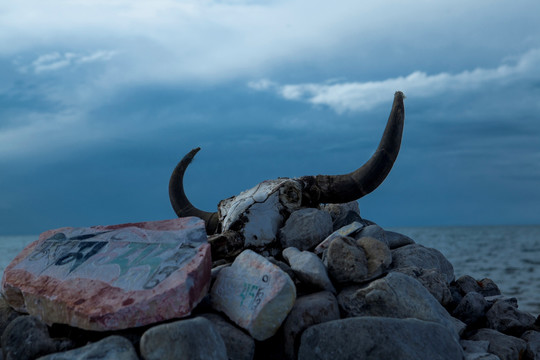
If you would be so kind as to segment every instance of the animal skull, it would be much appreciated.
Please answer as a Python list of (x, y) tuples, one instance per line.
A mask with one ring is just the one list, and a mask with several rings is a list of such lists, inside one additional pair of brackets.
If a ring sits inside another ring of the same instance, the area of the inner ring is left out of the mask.
[(231, 256), (246, 248), (261, 251), (275, 243), (278, 231), (292, 212), (304, 207), (316, 207), (322, 203), (343, 203), (356, 200), (371, 192), (382, 183), (390, 171), (397, 157), (400, 147), (404, 121), (403, 93), (399, 91), (395, 93), (390, 115), (383, 136), (375, 153), (363, 166), (348, 174), (342, 175), (328, 175), (306, 176), (292, 179), (284, 178), (264, 181), (251, 189), (219, 202), (217, 212), (212, 213), (199, 210), (191, 204), (184, 193), (183, 184), (183, 177), (186, 169), (200, 148), (193, 149), (180, 161), (172, 173), (169, 185), (169, 194), (172, 206), (179, 217), (196, 216), (204, 220), (208, 235), (217, 234), (209, 239), (214, 259)]

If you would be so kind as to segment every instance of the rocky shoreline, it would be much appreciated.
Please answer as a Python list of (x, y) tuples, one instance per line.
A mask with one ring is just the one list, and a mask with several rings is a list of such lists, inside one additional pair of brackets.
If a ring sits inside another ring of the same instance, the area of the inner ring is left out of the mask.
[(276, 247), (267, 250), (247, 249), (228, 261), (220, 260), (212, 263), (211, 282), (207, 294), (188, 317), (118, 331), (92, 331), (61, 324), (45, 324), (39, 317), (17, 312), (3, 297), (0, 301), (0, 328), (2, 352), (4, 359), (262, 359), (460, 359), (475, 360), (540, 359), (540, 319), (519, 310), (517, 298), (504, 296), (493, 280), (465, 276), (455, 279), (453, 266), (438, 250), (420, 245), (405, 235), (386, 230), (360, 217), (357, 202), (347, 204), (322, 206), (318, 209), (301, 209), (293, 212), (279, 232)]

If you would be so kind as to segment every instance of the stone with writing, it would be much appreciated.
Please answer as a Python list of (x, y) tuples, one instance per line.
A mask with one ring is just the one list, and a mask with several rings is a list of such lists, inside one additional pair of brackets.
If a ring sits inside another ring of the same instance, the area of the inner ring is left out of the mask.
[(160, 221), (80, 228), (62, 228), (42, 233), (38, 240), (27, 246), (10, 264), (3, 273), (2, 292), (8, 304), (18, 311), (37, 316), (48, 324), (57, 323), (66, 324), (88, 330), (105, 331), (136, 327), (170, 319), (187, 316), (208, 292), (210, 282), (211, 262), (210, 250), (203, 221), (194, 217)]
[(269, 338), (275, 334), (292, 308), (296, 298), (296, 290), (293, 282), (288, 274), (262, 256), (250, 250), (244, 250), (235, 260), (231, 266), (221, 270), (211, 290), (211, 300), (213, 308), (224, 313), (234, 322), (247, 331), (255, 339), (261, 341)]

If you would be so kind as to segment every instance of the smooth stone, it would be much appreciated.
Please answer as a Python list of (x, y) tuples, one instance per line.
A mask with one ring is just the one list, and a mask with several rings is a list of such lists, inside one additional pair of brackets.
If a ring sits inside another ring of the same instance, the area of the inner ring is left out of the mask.
[(368, 274), (367, 276), (369, 280), (384, 274), (392, 262), (392, 255), (390, 250), (385, 243), (376, 239), (369, 237), (361, 237), (356, 242), (357, 245), (363, 249), (366, 255)]
[(505, 302), (516, 308), (518, 308), (518, 302), (517, 298), (509, 296), (501, 295), (496, 295), (492, 296), (487, 296), (483, 298), (491, 305), (495, 304), (497, 302)]
[(201, 316), (211, 321), (221, 336), (225, 344), (229, 360), (252, 360), (255, 353), (255, 343), (254, 339), (218, 314), (209, 313), (207, 314), (202, 314)]
[(105, 331), (137, 327), (161, 321), (187, 316), (208, 292), (211, 268), (210, 246), (207, 242), (204, 222), (196, 217), (161, 221), (82, 228), (62, 228), (42, 233), (38, 240), (25, 248), (5, 270), (1, 288), (7, 302), (17, 310), (36, 315), (48, 324), (60, 323), (88, 330)]
[(223, 360), (227, 360), (227, 352), (225, 344), (222, 338), (210, 320), (202, 317), (197, 317), (192, 319), (182, 320), (155, 326), (146, 331), (141, 337), (140, 346), (140, 350), (142, 357), (146, 360), (204, 360), (208, 359)]
[(533, 315), (519, 310), (515, 307), (508, 303), (503, 301), (498, 301), (487, 311), (486, 315), (488, 327), (505, 334), (518, 337), (528, 330), (532, 330), (536, 319)]
[(39, 358), (38, 360), (138, 360), (139, 358), (134, 347), (130, 341), (122, 336), (112, 335), (101, 340), (76, 349), (64, 352), (47, 355)]
[(463, 298), (459, 304), (452, 313), (453, 316), (459, 319), (468, 325), (472, 326), (478, 323), (485, 318), (486, 312), (489, 308), (489, 304), (482, 295), (476, 292), (468, 292)]
[(438, 271), (434, 269), (424, 269), (417, 267), (403, 267), (393, 270), (412, 277), (419, 281), (435, 298), (442, 305), (447, 309), (453, 302), (453, 296), (444, 276)]
[(393, 260), (392, 269), (398, 269), (404, 267), (417, 267), (425, 269), (435, 269), (445, 276), (447, 284), (454, 280), (454, 272), (452, 264), (446, 259), (442, 253), (435, 249), (425, 247), (419, 244), (411, 244), (392, 250), (392, 256)]
[(341, 284), (351, 282), (361, 282), (368, 278), (368, 267), (366, 255), (364, 250), (356, 245), (354, 239), (349, 237), (336, 237), (331, 242), (323, 256), (323, 261), (327, 268), (329, 274), (334, 281)]
[(297, 298), (295, 303), (283, 326), (285, 351), (286, 359), (292, 360), (297, 358), (298, 348), (300, 341), (300, 337), (303, 331), (309, 327), (320, 323), (340, 319), (340, 314), (338, 304), (334, 295), (328, 291), (324, 291)]
[(359, 239), (363, 237), (368, 237), (376, 239), (386, 244), (386, 234), (385, 230), (381, 227), (377, 225), (373, 224), (375, 225), (371, 225), (363, 227), (354, 237), (357, 239)]
[(286, 263), (282, 261), (278, 260), (277, 260), (273, 257), (264, 257), (268, 260), (273, 264), (277, 266), (286, 273), (290, 276), (294, 283), (297, 279), (295, 273), (291, 267)]
[(398, 319), (379, 317), (359, 317), (326, 322), (313, 326), (305, 330), (301, 338), (298, 360), (310, 360), (317, 359), (324, 360), (347, 359), (383, 360), (462, 360), (464, 355), (462, 348), (454, 337), (453, 332), (436, 323), (414, 319)]
[(306, 284), (311, 285), (319, 289), (326, 290), (336, 294), (336, 291), (328, 276), (327, 270), (322, 261), (319, 257), (313, 253), (308, 251), (300, 251), (292, 246), (288, 248), (284, 249), (282, 255), (289, 263), (297, 278)]
[(340, 308), (347, 317), (370, 316), (376, 316), (396, 318), (414, 318), (426, 321), (436, 322), (453, 331), (457, 339), (459, 331), (453, 318), (427, 290), (422, 284), (413, 278), (398, 272), (393, 272), (382, 278), (371, 282), (367, 287), (353, 286), (343, 289), (337, 297)]
[(312, 208), (305, 208), (293, 212), (286, 221), (284, 226), (279, 231), (279, 238), (283, 248), (291, 247), (295, 247), (301, 250), (308, 250), (313, 248), (326, 238), (332, 231), (332, 220), (330, 214), (324, 211)]
[(361, 230), (365, 225), (359, 222), (353, 222), (336, 230), (327, 237), (320, 243), (316, 246), (313, 252), (318, 255), (322, 254), (326, 251), (332, 240), (338, 237), (352, 237)]
[(10, 306), (7, 303), (1, 294), (0, 295), (0, 336), (2, 335), (5, 329), (9, 324), (9, 323), (17, 317), (23, 315), (18, 312), (17, 312)]
[(526, 343), (524, 340), (511, 336), (503, 334), (495, 330), (482, 328), (478, 330), (475, 334), (470, 337), (469, 340), (482, 341), (488, 341), (489, 343), (488, 352), (497, 356), (502, 360), (513, 360), (520, 359), (520, 354), (524, 353), (526, 349)]
[(495, 296), (502, 295), (497, 285), (490, 279), (486, 278), (479, 281), (468, 275), (463, 275), (455, 281), (457, 285), (463, 295), (469, 292), (477, 292), (481, 294), (485, 297)]
[(342, 227), (350, 224), (355, 221), (362, 222), (362, 217), (361, 219), (358, 201), (353, 201), (348, 203), (338, 204), (324, 204), (320, 206), (320, 209), (328, 212), (331, 216), (333, 224), (333, 231), (337, 230)]
[(493, 296), (501, 295), (501, 292), (499, 288), (494, 281), (488, 278), (484, 278), (479, 281), (480, 288), (480, 292), (484, 297)]
[(35, 316), (28, 315), (24, 315), (16, 318), (7, 326), (1, 338), (2, 351), (5, 360), (32, 360), (44, 355), (57, 352), (59, 349), (58, 343), (50, 338), (47, 326)]
[(526, 359), (535, 360), (540, 360), (540, 331), (529, 330), (523, 334), (521, 338), (527, 342), (527, 346), (525, 356)]
[(460, 343), (464, 351), (465, 355), (465, 360), (499, 360), (499, 357), (493, 354), (488, 353), (489, 341), (479, 341), (465, 340), (461, 340)]
[(262, 341), (275, 334), (293, 306), (296, 298), (296, 289), (290, 277), (278, 267), (263, 257), (250, 250), (244, 250), (235, 260), (231, 266), (221, 270), (211, 290), (211, 299), (213, 308), (226, 314), (231, 320), (242, 328), (247, 330), (254, 339)]
[(395, 249), (406, 245), (415, 244), (415, 241), (409, 237), (403, 234), (391, 231), (385, 230), (385, 235), (386, 243), (390, 249)]

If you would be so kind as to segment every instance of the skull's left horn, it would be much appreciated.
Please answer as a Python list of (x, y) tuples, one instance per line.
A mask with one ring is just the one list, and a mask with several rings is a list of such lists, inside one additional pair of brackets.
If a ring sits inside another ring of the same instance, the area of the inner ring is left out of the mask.
[(401, 142), (404, 123), (404, 107), (403, 100), (405, 96), (401, 91), (396, 91), (390, 115), (384, 132), (382, 138), (376, 151), (373, 155), (363, 166), (348, 174), (342, 175), (328, 175), (306, 176), (299, 179), (304, 182), (304, 197), (303, 202), (312, 206), (322, 203), (343, 203), (356, 200), (373, 191), (381, 184), (389, 173), (399, 153)]
[(205, 221), (207, 234), (212, 234), (216, 233), (219, 224), (217, 211), (214, 213), (203, 211), (194, 207), (186, 197), (183, 186), (183, 177), (188, 165), (189, 165), (200, 148), (199, 147), (192, 150), (178, 163), (171, 176), (169, 184), (169, 196), (171, 204), (178, 217), (182, 217), (193, 216), (198, 217)]

